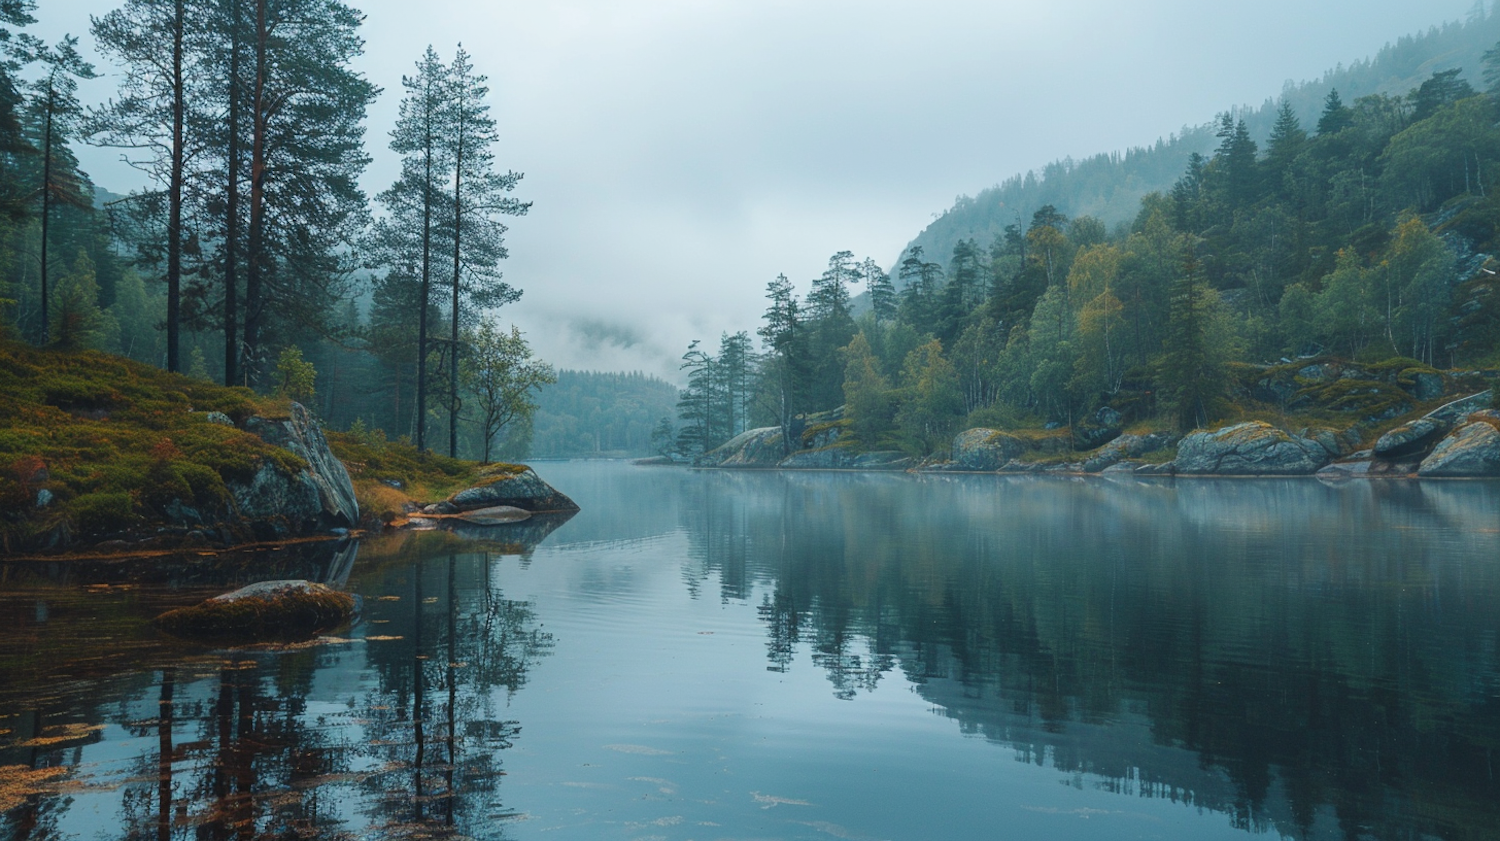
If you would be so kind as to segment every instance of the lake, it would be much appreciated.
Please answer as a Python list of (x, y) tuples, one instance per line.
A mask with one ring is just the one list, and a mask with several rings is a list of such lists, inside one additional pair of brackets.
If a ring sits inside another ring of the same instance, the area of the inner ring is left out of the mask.
[[(145, 838), (882, 839), (1496, 838), (1500, 817), (1500, 483), (1384, 481), (1326, 485), (1315, 480), (1157, 480), (1015, 476), (693, 471), (605, 462), (537, 463), (538, 473), (583, 506), (579, 515), (457, 535), (429, 532), (230, 556), (109, 563), (0, 564), (0, 838)], [(150, 628), (152, 616), (252, 580), (303, 576), (343, 583), (364, 600), (359, 623), (314, 643), (219, 650), (173, 641)]]

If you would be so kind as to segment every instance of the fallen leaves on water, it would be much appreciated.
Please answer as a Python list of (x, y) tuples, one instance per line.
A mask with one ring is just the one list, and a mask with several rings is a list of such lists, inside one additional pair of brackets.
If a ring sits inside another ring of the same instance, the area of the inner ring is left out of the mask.
[(26, 748), (51, 746), (86, 738), (93, 733), (104, 729), (104, 725), (91, 725), (80, 723), (74, 723), (45, 728), (44, 735), (14, 743), (12, 747)]
[(48, 789), (41, 784), (68, 774), (68, 767), (31, 768), (23, 765), (0, 766), (0, 813), (6, 812), (23, 804), (27, 797), (43, 793)]
[(329, 636), (331, 637), (319, 637), (309, 640), (289, 642), (273, 642), (257, 644), (245, 647), (250, 650), (276, 652), (287, 652), (303, 650), (330, 645), (336, 645), (351, 644), (355, 640)]

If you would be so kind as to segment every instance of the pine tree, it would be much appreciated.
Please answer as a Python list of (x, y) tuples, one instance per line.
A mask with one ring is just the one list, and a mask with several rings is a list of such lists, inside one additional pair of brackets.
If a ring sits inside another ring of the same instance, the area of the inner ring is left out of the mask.
[[(222, 272), (223, 302), (221, 323), (224, 335), (224, 384), (233, 386), (241, 382), (243, 350), (240, 341), (239, 279), (244, 225), (241, 210), (241, 183), (244, 165), (244, 152), (242, 118), (247, 103), (244, 80), (244, 54), (249, 35), (243, 0), (213, 0), (210, 8), (215, 16), (213, 25), (220, 37), (212, 51), (214, 65), (222, 68), (222, 75), (213, 81), (225, 106), (223, 123), (212, 119), (205, 121), (223, 152), (223, 227), (220, 243)], [(197, 109), (200, 119), (205, 109)]]
[(1162, 354), (1158, 363), (1159, 392), (1164, 405), (1173, 415), (1178, 429), (1185, 432), (1206, 424), (1223, 387), (1223, 371), (1213, 347), (1212, 329), (1214, 299), (1192, 246), (1185, 247), (1180, 273), (1173, 283), (1167, 328)]
[(415, 75), (401, 78), (406, 94), (401, 103), (399, 116), (391, 137), (390, 149), (402, 155), (402, 170), (398, 181), (377, 197), (388, 213), (377, 224), (372, 241), (374, 257), (388, 266), (401, 266), (401, 274), (392, 274), (387, 282), (403, 277), (418, 277), (416, 307), (406, 313), (415, 323), (417, 335), (415, 345), (416, 373), (416, 442), (418, 449), (426, 449), (427, 360), (430, 348), (427, 319), (422, 316), (432, 304), (431, 291), (436, 230), (447, 208), (441, 195), (448, 170), (440, 135), (449, 101), (448, 71), (435, 51), (430, 45), (417, 66)]
[(1317, 133), (1320, 137), (1336, 135), (1353, 125), (1353, 112), (1344, 105), (1336, 89), (1331, 89), (1324, 101), (1324, 107), (1317, 126)]
[(0, 165), (0, 219), (15, 221), (22, 219), (28, 212), (30, 185), (25, 184), (20, 177), (19, 160), (36, 152), (25, 136), (21, 120), (24, 101), (16, 76), (34, 57), (40, 43), (31, 35), (17, 30), (36, 22), (31, 13), (36, 7), (34, 0), (0, 0), (0, 161), (5, 165)]
[(837, 350), (847, 345), (857, 330), (850, 312), (849, 286), (855, 275), (852, 252), (841, 251), (830, 257), (826, 271), (813, 282), (807, 304), (813, 362), (812, 410), (822, 410), (835, 407), (842, 402), (843, 367), (837, 356)]
[(873, 258), (867, 258), (861, 266), (861, 272), (869, 295), (873, 313), (877, 324), (882, 324), (895, 320), (897, 316), (897, 296), (888, 274), (882, 270)]
[(794, 420), (801, 411), (810, 371), (807, 329), (803, 322), (802, 309), (789, 281), (783, 273), (767, 285), (767, 297), (772, 303), (764, 315), (764, 323), (757, 331), (766, 349), (766, 363), (775, 417), (781, 430), (783, 453), (789, 455), (795, 430)]
[(1289, 101), (1283, 99), (1279, 107), (1277, 117), (1268, 140), (1266, 157), (1263, 163), (1266, 184), (1272, 192), (1283, 195), (1287, 193), (1286, 176), (1293, 164), (1306, 147), (1308, 138), (1293, 110)]
[(898, 278), (901, 282), (899, 313), (902, 319), (920, 333), (933, 334), (936, 330), (940, 312), (939, 285), (943, 272), (940, 263), (923, 261), (924, 253), (922, 246), (912, 246), (898, 268)]
[(727, 440), (723, 434), (724, 420), (723, 410), (724, 404), (722, 389), (723, 381), (718, 372), (718, 359), (699, 348), (700, 340), (693, 340), (682, 357), (681, 369), (688, 372), (687, 386), (681, 391), (677, 409), (682, 425), (678, 434), (677, 446), (680, 451), (692, 455), (699, 455), (708, 452)]
[(1441, 107), (1473, 96), (1477, 93), (1467, 81), (1460, 78), (1461, 68), (1454, 68), (1449, 70), (1436, 72), (1408, 95), (1412, 108), (1411, 122), (1415, 123), (1430, 117)]
[(347, 244), (356, 241), (365, 221), (366, 203), (356, 179), (369, 160), (363, 149), (363, 117), (378, 89), (350, 68), (364, 44), (356, 32), (364, 16), (338, 0), (245, 0), (254, 7), (249, 11), (247, 125), (249, 144), (248, 220), (243, 328), (244, 380), (255, 386), (263, 375), (268, 332), (279, 331), (285, 340), (302, 331), (326, 332), (335, 309), (330, 304), (346, 293), (355, 265)]
[(180, 371), (184, 187), (186, 178), (186, 132), (189, 68), (186, 44), (189, 10), (186, 0), (127, 0), (124, 6), (92, 21), (92, 31), (100, 49), (124, 67), (118, 98), (92, 113), (92, 130), (100, 144), (149, 152), (146, 159), (131, 159), (132, 164), (156, 180), (166, 193), (165, 257), (166, 305), (166, 370)]
[(457, 447), (459, 333), (465, 310), (495, 307), (518, 300), (521, 291), (503, 282), (497, 264), (508, 255), (502, 240), (507, 229), (498, 217), (525, 215), (532, 204), (509, 196), (523, 176), (517, 172), (495, 172), (493, 146), (497, 141), (496, 124), (485, 100), (488, 94), (487, 77), (475, 73), (468, 55), (460, 46), (448, 72), (449, 96), (442, 133), (443, 152), (453, 169), (450, 224), (452, 264), (449, 351), (449, 454), (456, 457)]
[(52, 312), (51, 335), (56, 346), (69, 349), (98, 348), (103, 345), (103, 337), (109, 332), (111, 317), (99, 308), (99, 291), (94, 264), (85, 253), (79, 252), (70, 272), (59, 280), (56, 290), (56, 304)]
[(79, 130), (83, 112), (77, 98), (77, 78), (94, 78), (95, 74), (91, 65), (83, 60), (77, 50), (77, 37), (67, 36), (53, 48), (39, 47), (37, 57), (45, 66), (45, 72), (30, 84), (33, 97), (28, 105), (36, 138), (32, 144), (41, 155), (41, 177), (36, 193), (40, 196), (40, 255), (39, 259), (41, 344), (48, 344), (51, 319), (49, 312), (50, 226), (54, 207), (65, 204), (82, 207), (88, 207), (85, 182), (78, 171), (76, 159), (68, 148), (69, 139)]

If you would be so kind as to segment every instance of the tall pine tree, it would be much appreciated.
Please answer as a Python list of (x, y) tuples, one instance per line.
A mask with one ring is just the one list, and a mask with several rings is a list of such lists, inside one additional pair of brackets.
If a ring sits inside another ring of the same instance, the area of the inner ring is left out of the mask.
[(118, 97), (92, 113), (92, 130), (100, 144), (145, 152), (145, 157), (126, 157), (132, 165), (148, 174), (166, 195), (165, 237), (166, 327), (166, 366), (169, 371), (181, 370), (180, 347), (183, 237), (183, 207), (186, 166), (188, 80), (191, 69), (187, 52), (189, 6), (186, 0), (127, 0), (124, 6), (92, 21), (92, 31), (100, 50), (124, 67)]
[(460, 328), (466, 314), (474, 316), (479, 310), (512, 302), (520, 298), (520, 291), (503, 282), (498, 263), (508, 255), (502, 240), (507, 229), (499, 217), (524, 215), (532, 205), (509, 196), (523, 176), (519, 173), (495, 171), (493, 147), (498, 139), (495, 120), (489, 111), (487, 77), (476, 73), (461, 44), (449, 69), (449, 100), (442, 129), (443, 153), (452, 164), (450, 229), (452, 262), (449, 351), (449, 454), (456, 457), (459, 402), (457, 361), (460, 351)]

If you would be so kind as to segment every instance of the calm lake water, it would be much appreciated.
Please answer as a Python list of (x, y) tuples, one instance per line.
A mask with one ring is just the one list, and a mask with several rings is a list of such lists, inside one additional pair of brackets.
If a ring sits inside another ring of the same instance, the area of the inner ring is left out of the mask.
[[(537, 464), (539, 473), (583, 506), (573, 519), (494, 529), (471, 541), (436, 532), (230, 558), (81, 565), (0, 565), (0, 838), (243, 839), (271, 837), (594, 839), (968, 839), (1498, 838), (1500, 825), (1500, 484), (1471, 482), (1184, 481), (692, 471), (584, 462)], [(170, 641), (148, 626), (155, 613), (267, 576), (343, 580), (365, 605), (359, 624), (313, 645), (214, 650)]]

